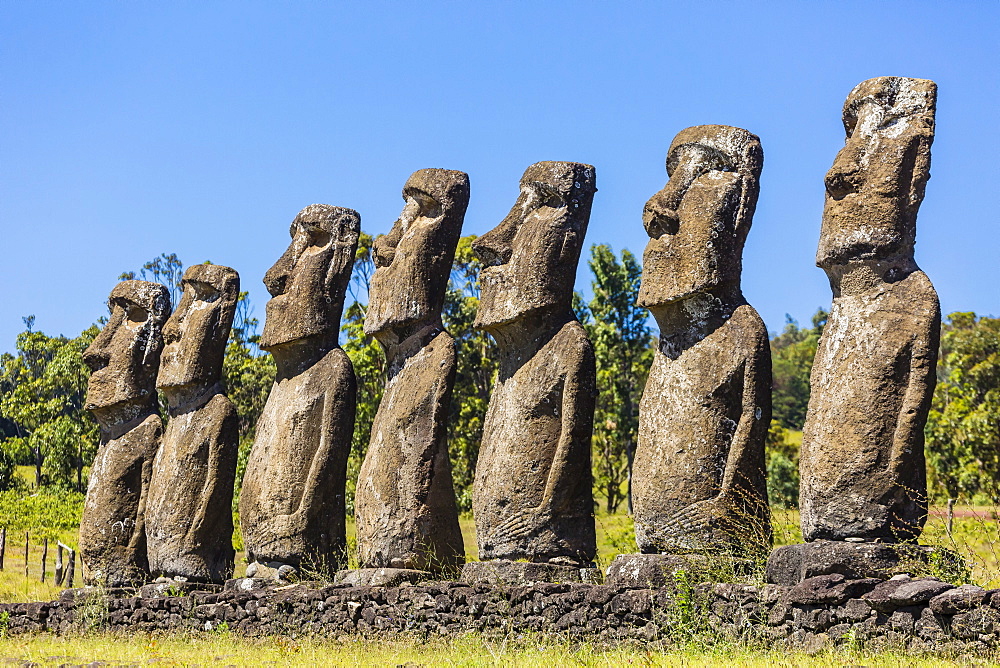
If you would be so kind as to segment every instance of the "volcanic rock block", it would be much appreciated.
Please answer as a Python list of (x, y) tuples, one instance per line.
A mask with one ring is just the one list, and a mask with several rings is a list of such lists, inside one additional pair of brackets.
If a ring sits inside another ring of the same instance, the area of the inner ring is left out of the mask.
[(826, 202), (816, 263), (827, 272), (835, 299), (820, 340), (811, 373), (811, 392), (800, 455), (800, 500), (802, 531), (805, 540), (856, 538), (887, 541), (910, 541), (920, 535), (927, 513), (923, 431), (934, 387), (941, 313), (934, 287), (913, 260), (917, 212), (929, 177), (930, 151), (934, 130), (936, 86), (932, 81), (882, 76), (859, 84), (849, 95), (842, 113), (847, 139), (826, 177)]
[(480, 275), (481, 295), (475, 324), (496, 339), (499, 371), (486, 416), (476, 473), (473, 503), (480, 558), (561, 563), (574, 566), (589, 565), (596, 553), (590, 449), (596, 388), (594, 351), (571, 307), (573, 284), (596, 187), (593, 166), (566, 162), (541, 162), (527, 168), (521, 180), (521, 193), (507, 217), (496, 228), (476, 239), (472, 247), (484, 265)]
[(339, 571), (336, 575), (335, 584), (359, 586), (396, 587), (405, 583), (415, 585), (420, 582), (433, 579), (434, 575), (427, 571), (414, 569), (396, 568), (359, 568)]
[(644, 270), (638, 303), (650, 310), (660, 326), (660, 339), (640, 406), (638, 443), (632, 467), (632, 495), (638, 547), (645, 553), (723, 552), (750, 555), (765, 554), (771, 542), (770, 519), (765, 483), (764, 446), (771, 415), (771, 381), (769, 340), (764, 322), (744, 298), (740, 285), (743, 246), (755, 211), (763, 156), (758, 137), (740, 128), (711, 125), (688, 128), (675, 136), (667, 156), (668, 184), (645, 205), (643, 221), (650, 239), (644, 254)]
[(87, 575), (87, 583), (109, 587), (143, 584), (149, 577), (145, 530), (145, 516), (152, 466), (163, 432), (158, 406), (155, 383), (163, 343), (162, 328), (170, 313), (170, 300), (168, 290), (161, 284), (132, 280), (119, 283), (109, 296), (110, 317), (104, 328), (84, 353), (83, 358), (92, 371), (89, 381), (86, 407), (93, 413), (101, 428), (100, 444), (90, 470), (89, 484), (80, 525), (80, 551)]
[(277, 371), (275, 381), (259, 419), (240, 497), (240, 522), (249, 562), (283, 565), (331, 576), (346, 559), (345, 510), (346, 465), (350, 449), (356, 406), (356, 381), (352, 363), (338, 344), (339, 325), (360, 231), (360, 216), (352, 209), (316, 204), (302, 209), (292, 222), (290, 247), (265, 275), (264, 282), (272, 297), (266, 305), (266, 320), (260, 345), (273, 356)]
[(945, 549), (907, 544), (851, 542), (818, 540), (810, 543), (787, 545), (774, 550), (767, 561), (766, 578), (769, 583), (793, 586), (807, 578), (838, 573), (849, 579), (872, 578), (887, 579), (899, 573), (919, 574), (928, 570), (932, 561), (957, 570), (962, 568), (961, 556)]
[(562, 564), (515, 561), (501, 559), (480, 562), (476, 561), (466, 563), (462, 570), (460, 581), (469, 584), (486, 584), (494, 586), (521, 586), (541, 582), (584, 582), (598, 585), (602, 579), (599, 569)]
[(208, 264), (191, 266), (184, 274), (182, 299), (163, 329), (164, 345), (156, 386), (166, 394), (170, 419), (154, 462), (146, 518), (146, 532), (151, 574), (184, 578), (193, 582), (221, 583), (232, 576), (234, 564), (232, 502), (238, 445), (238, 422), (235, 408), (221, 387), (222, 362), (239, 295), (239, 275), (229, 267)]
[(464, 561), (464, 548), (453, 485), (446, 435), (449, 406), (456, 370), (455, 342), (442, 325), (441, 316), (448, 279), (469, 198), (469, 177), (463, 172), (439, 169), (423, 169), (412, 174), (403, 188), (404, 208), (388, 235), (377, 238), (373, 247), (376, 270), (372, 278), (364, 331), (376, 338), (385, 352), (387, 383), (372, 426), (371, 438), (358, 480), (355, 500), (359, 562), (363, 568), (414, 569), (418, 571), (455, 571)]

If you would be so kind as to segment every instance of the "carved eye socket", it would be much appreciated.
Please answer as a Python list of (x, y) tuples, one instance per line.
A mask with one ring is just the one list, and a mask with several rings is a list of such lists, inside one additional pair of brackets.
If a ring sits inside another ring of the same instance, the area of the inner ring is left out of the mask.
[(185, 283), (192, 288), (195, 294), (195, 298), (201, 301), (212, 302), (216, 301), (220, 296), (219, 291), (209, 283), (202, 281), (193, 281), (195, 280)]
[(532, 208), (539, 208), (544, 206), (554, 208), (566, 207), (566, 201), (558, 191), (544, 183), (532, 183), (530, 195), (532, 204)]
[(145, 322), (148, 318), (148, 311), (136, 305), (128, 305), (126, 309), (126, 319), (133, 324), (140, 324)]
[(331, 234), (324, 230), (317, 228), (311, 228), (307, 230), (308, 240), (308, 249), (315, 251), (326, 247), (330, 244), (331, 238)]

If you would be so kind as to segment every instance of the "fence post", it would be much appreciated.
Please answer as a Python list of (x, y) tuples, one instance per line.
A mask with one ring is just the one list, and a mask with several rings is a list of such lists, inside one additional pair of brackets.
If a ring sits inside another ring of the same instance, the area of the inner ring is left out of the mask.
[(66, 571), (66, 588), (72, 588), (73, 586), (75, 563), (75, 550), (69, 548), (68, 553), (68, 565)]
[(5, 526), (0, 529), (0, 570), (3, 570), (3, 566), (5, 553), (6, 543), (6, 536), (7, 530)]
[(63, 570), (64, 566), (63, 559), (63, 547), (62, 543), (57, 541), (56, 549), (57, 547), (54, 577), (54, 584), (57, 586), (61, 586), (63, 581)]
[(950, 540), (952, 537), (954, 514), (954, 505), (955, 499), (949, 498), (947, 502), (947, 533)]
[(43, 539), (43, 549), (41, 563), (41, 576), (40, 581), (44, 584), (46, 577), (47, 564), (48, 548), (48, 539), (47, 537)]

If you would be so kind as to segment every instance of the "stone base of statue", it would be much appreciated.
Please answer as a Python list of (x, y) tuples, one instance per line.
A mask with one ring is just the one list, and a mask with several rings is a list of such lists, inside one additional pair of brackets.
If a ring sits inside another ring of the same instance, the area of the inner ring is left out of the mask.
[(957, 554), (944, 548), (917, 545), (912, 543), (896, 543), (818, 540), (813, 542), (783, 546), (773, 551), (767, 561), (766, 576), (767, 583), (794, 586), (805, 579), (821, 575), (842, 574), (848, 579), (876, 578), (887, 579), (897, 574), (924, 575), (930, 576), (953, 572), (957, 574), (967, 568), (962, 558)]
[(356, 586), (396, 587), (405, 584), (414, 585), (428, 580), (441, 579), (430, 572), (421, 570), (398, 568), (358, 568), (338, 571), (335, 578), (335, 583)]
[(241, 577), (227, 580), (224, 585), (224, 591), (232, 591), (241, 592), (257, 591), (281, 585), (281, 583), (274, 578), (268, 577)]
[(222, 585), (210, 583), (192, 582), (182, 579), (175, 579), (162, 577), (153, 583), (142, 586), (139, 590), (139, 597), (144, 598), (155, 598), (187, 595), (196, 591), (201, 592), (218, 593), (224, 590)]
[(492, 560), (481, 562), (476, 561), (466, 563), (462, 570), (460, 581), (470, 584), (482, 584), (512, 586), (528, 585), (538, 582), (560, 583), (565, 582), (581, 582), (595, 584), (600, 584), (602, 580), (601, 572), (598, 568), (558, 564), (525, 562), (506, 560)]
[(726, 581), (732, 577), (749, 573), (753, 568), (753, 561), (720, 554), (693, 554), (622, 554), (617, 556), (608, 568), (604, 580), (605, 584), (621, 587), (644, 588), (657, 588), (671, 585), (677, 582), (681, 572), (685, 573), (688, 578), (698, 582), (707, 581)]

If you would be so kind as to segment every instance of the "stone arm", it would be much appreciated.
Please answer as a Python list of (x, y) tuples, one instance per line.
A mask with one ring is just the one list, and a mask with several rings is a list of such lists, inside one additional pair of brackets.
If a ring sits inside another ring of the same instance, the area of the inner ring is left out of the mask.
[[(153, 450), (153, 456), (143, 456), (140, 466), (140, 494), (137, 506), (136, 515), (137, 524), (127, 546), (131, 549), (138, 549), (139, 543), (145, 541), (145, 515), (153, 464), (153, 458), (155, 455), (155, 450)], [(156, 437), (157, 445), (162, 437), (162, 430), (158, 429)]]
[(218, 405), (220, 415), (207, 439), (208, 458), (206, 464), (202, 486), (198, 511), (194, 517), (194, 521), (188, 531), (188, 536), (200, 536), (207, 519), (218, 515), (213, 510), (213, 506), (225, 500), (225, 491), (230, 490), (227, 503), (231, 506), (235, 472), (236, 452), (238, 448), (238, 427), (235, 407), (225, 395), (221, 393), (212, 398), (206, 408), (212, 404)]
[[(742, 384), (740, 393), (741, 407), (738, 423), (733, 436), (718, 497), (733, 506), (767, 504), (767, 498), (749, 498), (760, 494), (764, 487), (758, 479), (762, 476), (766, 433), (765, 425), (769, 425), (771, 414), (770, 402), (763, 395), (770, 390), (770, 375), (763, 369), (757, 355), (750, 355), (745, 359), (741, 369), (741, 378), (733, 380)], [(764, 363), (770, 368), (770, 359), (763, 359)]]
[(596, 371), (593, 354), (587, 343), (587, 349), (581, 360), (568, 369), (562, 381), (561, 424), (559, 439), (548, 474), (540, 508), (546, 516), (551, 516), (570, 505), (577, 495), (576, 488), (584, 477), (589, 481), (585, 484), (590, 485), (590, 454), (593, 416), (595, 399), (594, 392)]
[[(295, 510), (290, 517), (290, 521), (299, 529), (304, 528), (313, 518), (309, 516), (325, 509), (314, 501), (323, 496), (319, 487), (329, 485), (328, 467), (337, 465), (338, 455), (335, 451), (340, 448), (350, 451), (356, 406), (356, 380), (350, 363), (346, 358), (346, 353), (342, 353), (344, 358), (338, 369), (348, 379), (346, 391), (329, 391), (324, 397), (321, 425), (332, 425), (332, 429), (321, 429), (320, 441), (311, 461), (309, 471), (305, 479), (305, 485)], [(340, 383), (331, 383), (331, 388), (340, 388)]]
[[(926, 330), (928, 337), (917, 335), (911, 339), (906, 362), (909, 366), (906, 376), (907, 383), (900, 407), (898, 420), (894, 431), (889, 465), (892, 480), (907, 480), (906, 472), (914, 469), (915, 457), (922, 457), (923, 453), (914, 451), (918, 443), (923, 443), (921, 438), (936, 382), (936, 366), (940, 327), (940, 310), (929, 315), (932, 320)], [(917, 475), (921, 475), (924, 469), (922, 460), (919, 464)], [(923, 494), (924, 483), (919, 488), (910, 491)]]

